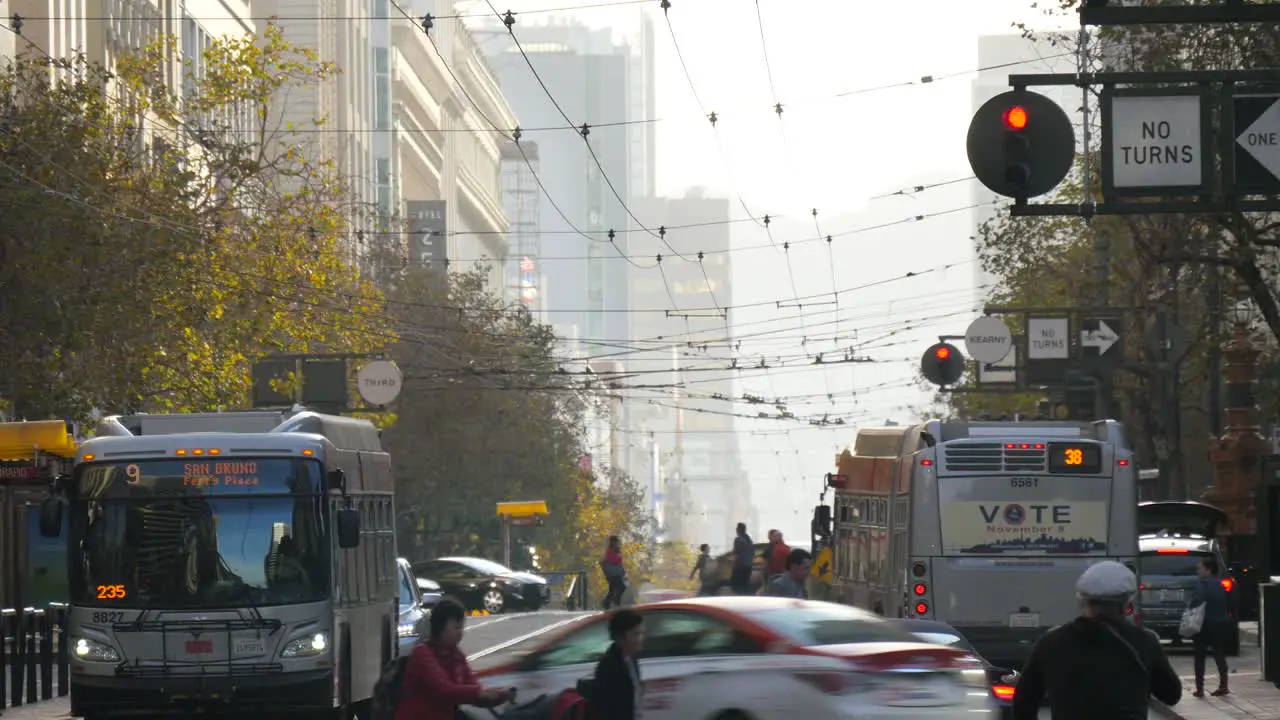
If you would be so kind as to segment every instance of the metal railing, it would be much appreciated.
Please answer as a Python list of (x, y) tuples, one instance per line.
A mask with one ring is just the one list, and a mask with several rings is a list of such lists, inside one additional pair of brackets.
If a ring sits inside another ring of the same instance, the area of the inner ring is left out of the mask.
[(48, 608), (0, 609), (0, 708), (20, 706), (67, 695), (68, 687), (67, 636), (64, 631), (68, 611), (64, 604), (51, 604)]
[(551, 605), (562, 604), (565, 610), (582, 610), (588, 607), (589, 590), (588, 575), (586, 571), (546, 572), (540, 570), (536, 572), (546, 579), (551, 588)]

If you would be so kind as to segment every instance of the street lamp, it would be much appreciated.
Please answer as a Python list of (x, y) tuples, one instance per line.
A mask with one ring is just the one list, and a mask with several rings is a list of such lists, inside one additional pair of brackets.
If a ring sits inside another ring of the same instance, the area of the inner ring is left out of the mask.
[(1239, 328), (1247, 328), (1253, 325), (1256, 314), (1256, 307), (1254, 303), (1251, 299), (1245, 299), (1232, 306), (1228, 311), (1230, 320)]

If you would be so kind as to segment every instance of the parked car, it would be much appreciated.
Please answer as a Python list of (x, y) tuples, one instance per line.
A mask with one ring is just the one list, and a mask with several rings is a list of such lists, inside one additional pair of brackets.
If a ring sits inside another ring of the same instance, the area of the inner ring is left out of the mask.
[(923, 641), (933, 644), (957, 648), (969, 653), (981, 662), (986, 673), (992, 698), (996, 705), (1007, 715), (1011, 713), (1016, 684), (1016, 674), (1013, 669), (994, 665), (981, 655), (959, 631), (945, 622), (930, 620), (904, 618), (890, 620)]
[(423, 577), (416, 577), (416, 583), (422, 597), (422, 606), (429, 609), (434, 607), (443, 599), (444, 595), (443, 591), (440, 585), (434, 581)]
[[(1139, 504), (1139, 577), (1138, 620), (1145, 627), (1179, 646), (1184, 640), (1178, 632), (1182, 615), (1198, 582), (1197, 565), (1202, 557), (1214, 557), (1225, 574), (1228, 569), (1216, 537), (1218, 527), (1227, 524), (1227, 515), (1217, 507), (1197, 502), (1145, 502)], [(1224, 650), (1228, 655), (1238, 655), (1240, 642), (1238, 593), (1235, 579), (1228, 574), (1219, 579), (1227, 593), (1232, 625), (1227, 646)]]
[(456, 599), (469, 609), (486, 611), (492, 614), (498, 614), (510, 609), (538, 610), (550, 601), (550, 586), (545, 578), (529, 573), (516, 571), (486, 559), (466, 557), (447, 557), (414, 563), (412, 569), (415, 574), (438, 583), (444, 595)]
[[(749, 718), (753, 720), (796, 720), (806, 718), (965, 718), (996, 713), (982, 665), (966, 651), (921, 642), (916, 636), (876, 615), (847, 605), (760, 596), (723, 596), (661, 602), (632, 608), (644, 616), (645, 642), (639, 658), (644, 685), (644, 720), (665, 720)], [(521, 697), (549, 694), (576, 687), (579, 680), (590, 676), (609, 644), (608, 625), (610, 613), (600, 613), (572, 623), (516, 660), (480, 673), (485, 684), (516, 688)]]
[(398, 558), (397, 563), (399, 590), (398, 615), (398, 639), (399, 655), (404, 656), (411, 652), (414, 645), (418, 639), (426, 636), (429, 613), (408, 561), (403, 558)]

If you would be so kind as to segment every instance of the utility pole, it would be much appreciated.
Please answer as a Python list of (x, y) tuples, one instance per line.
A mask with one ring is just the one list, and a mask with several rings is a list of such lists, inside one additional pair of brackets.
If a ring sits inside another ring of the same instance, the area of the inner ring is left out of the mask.
[(1157, 363), (1153, 383), (1159, 391), (1153, 393), (1158, 418), (1159, 436), (1156, 444), (1160, 483), (1163, 496), (1156, 500), (1180, 500), (1186, 498), (1187, 492), (1182, 480), (1180, 440), (1180, 369), (1174, 346), (1174, 335), (1178, 313), (1177, 290), (1182, 264), (1180, 260), (1175, 260), (1168, 266), (1166, 286), (1159, 299), (1156, 316), (1156, 345)]

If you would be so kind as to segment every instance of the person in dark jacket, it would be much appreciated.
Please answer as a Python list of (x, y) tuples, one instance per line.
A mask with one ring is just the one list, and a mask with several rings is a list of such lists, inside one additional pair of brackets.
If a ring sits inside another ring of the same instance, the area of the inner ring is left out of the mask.
[(750, 594), (751, 580), (755, 556), (753, 539), (748, 535), (745, 523), (739, 522), (736, 527), (736, 535), (733, 545), (733, 566), (730, 583), (733, 593), (740, 595)]
[(1159, 638), (1152, 632), (1126, 621), (1126, 612), (1137, 589), (1136, 577), (1127, 567), (1111, 560), (1090, 565), (1077, 582), (1077, 594), (1083, 614), (1072, 622), (1052, 629), (1035, 644), (1018, 680), (1013, 701), (1013, 720), (1037, 720), (1043, 699), (1048, 698), (1053, 720), (1145, 720), (1148, 716), (1148, 703), (1151, 696), (1170, 706), (1181, 700), (1182, 683), (1161, 649)]
[(1204, 617), (1200, 632), (1192, 637), (1194, 651), (1195, 697), (1204, 698), (1204, 684), (1207, 656), (1211, 649), (1219, 677), (1219, 687), (1211, 693), (1214, 697), (1228, 695), (1228, 668), (1224, 653), (1230, 636), (1230, 619), (1227, 594), (1219, 576), (1220, 568), (1215, 557), (1201, 557), (1197, 565), (1198, 582), (1194, 589), (1190, 607), (1204, 606)]
[(617, 535), (608, 537), (606, 550), (601, 562), (601, 567), (607, 583), (607, 592), (603, 602), (603, 609), (608, 610), (621, 604), (626, 588), (625, 578), (626, 574), (622, 556), (622, 548), (620, 539)]
[(639, 717), (642, 704), (642, 685), (637, 656), (643, 645), (644, 634), (643, 619), (639, 613), (626, 609), (618, 609), (609, 620), (609, 631), (612, 642), (597, 666), (588, 694), (586, 706), (586, 720), (635, 720)]
[(711, 596), (716, 594), (716, 580), (714, 574), (714, 569), (711, 565), (712, 561), (709, 544), (701, 544), (699, 550), (699, 555), (689, 575), (689, 580), (693, 580), (695, 576), (698, 577), (700, 588), (697, 596)]

